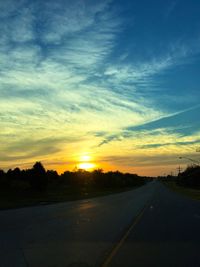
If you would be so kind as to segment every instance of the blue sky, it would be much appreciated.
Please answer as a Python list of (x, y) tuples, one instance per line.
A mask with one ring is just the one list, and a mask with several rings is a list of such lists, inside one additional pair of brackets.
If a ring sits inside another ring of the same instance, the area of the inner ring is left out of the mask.
[(157, 1), (126, 1), (94, 1), (90, 0), (58, 1), (1, 0), (0, 5), (0, 32), (1, 36), (0, 49), (1, 68), (0, 73), (0, 131), (1, 145), (0, 156), (1, 168), (7, 169), (14, 166), (29, 167), (35, 160), (40, 160), (49, 168), (54, 168), (60, 171), (73, 168), (81, 161), (81, 157), (87, 154), (96, 165), (105, 169), (116, 169), (144, 174), (157, 175), (175, 170), (179, 163), (178, 156), (200, 158), (195, 149), (200, 146), (200, 101), (200, 2), (194, 0), (190, 1)]

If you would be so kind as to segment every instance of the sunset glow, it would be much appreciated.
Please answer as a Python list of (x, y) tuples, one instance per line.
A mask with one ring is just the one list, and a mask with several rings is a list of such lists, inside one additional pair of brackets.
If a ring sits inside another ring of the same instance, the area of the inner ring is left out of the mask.
[(81, 161), (86, 161), (86, 162), (91, 160), (91, 156), (86, 154), (84, 156), (83, 154), (80, 158)]
[(1, 168), (6, 170), (17, 167), (27, 168), (37, 161), (41, 161), (47, 169), (55, 168), (59, 173), (67, 169), (73, 170), (76, 166), (89, 170), (98, 167), (106, 171), (113, 170), (149, 175), (158, 175), (177, 171), (178, 164), (187, 165), (187, 161), (180, 161), (179, 157), (199, 159), (200, 153), (195, 153), (200, 144), (200, 107), (199, 103), (200, 95), (199, 87), (200, 83), (200, 40), (199, 36), (200, 12), (200, 1), (142, 1), (114, 0), (90, 1), (86, 0), (78, 1), (51, 1), (47, 0), (30, 1), (0, 0), (1, 33), (0, 54), (1, 61), (0, 84), (0, 135), (1, 145), (0, 156)]
[(94, 169), (95, 168), (95, 164), (94, 163), (90, 163), (86, 162), (84, 163), (80, 163), (78, 166), (79, 169), (90, 170)]
[(78, 169), (90, 170), (88, 171), (95, 169), (96, 165), (94, 162), (94, 157), (92, 157), (92, 155), (90, 153), (86, 152), (82, 154), (81, 153), (79, 160), (78, 167), (77, 165)]

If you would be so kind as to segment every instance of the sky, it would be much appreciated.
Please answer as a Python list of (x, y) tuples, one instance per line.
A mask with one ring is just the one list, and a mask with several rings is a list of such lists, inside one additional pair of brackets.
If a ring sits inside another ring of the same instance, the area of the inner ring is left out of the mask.
[(91, 167), (135, 173), (142, 175), (162, 175), (177, 171), (179, 165), (185, 167), (189, 162), (186, 158), (200, 160), (200, 153), (196, 152), (200, 145), (200, 2), (195, 0), (112, 0), (55, 0), (0, 0), (0, 141), (0, 168), (7, 169), (17, 167), (28, 168), (36, 161), (41, 161), (47, 169), (56, 169), (59, 173), (81, 167), (88, 169)]

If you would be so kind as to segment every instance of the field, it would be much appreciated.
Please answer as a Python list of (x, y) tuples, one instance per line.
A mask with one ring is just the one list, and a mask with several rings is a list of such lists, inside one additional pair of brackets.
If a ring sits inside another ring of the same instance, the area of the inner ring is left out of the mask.
[(65, 186), (58, 188), (51, 188), (46, 191), (42, 192), (35, 192), (27, 188), (27, 190), (16, 190), (18, 191), (12, 190), (6, 190), (0, 191), (0, 209), (18, 208), (21, 207), (39, 205), (43, 205), (67, 201), (71, 201), (90, 198), (107, 195), (109, 194), (113, 194), (134, 189), (138, 186), (136, 186), (121, 188), (115, 188), (101, 189), (92, 187), (78, 188)]

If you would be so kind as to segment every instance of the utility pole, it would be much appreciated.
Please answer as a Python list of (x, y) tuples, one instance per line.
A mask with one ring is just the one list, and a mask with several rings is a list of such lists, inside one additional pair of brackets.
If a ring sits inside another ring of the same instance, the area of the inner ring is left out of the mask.
[(176, 169), (178, 170), (178, 175), (181, 173), (182, 169), (180, 166)]

